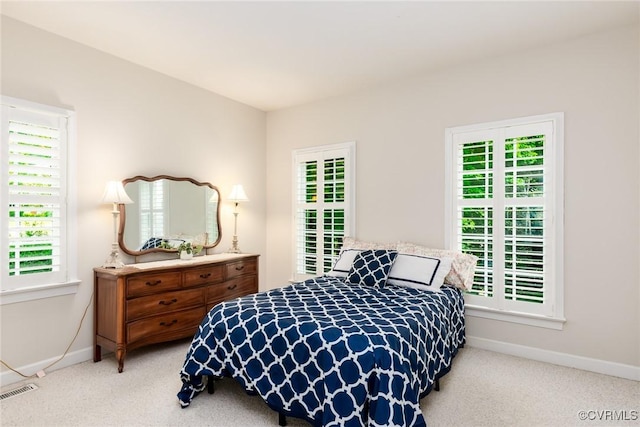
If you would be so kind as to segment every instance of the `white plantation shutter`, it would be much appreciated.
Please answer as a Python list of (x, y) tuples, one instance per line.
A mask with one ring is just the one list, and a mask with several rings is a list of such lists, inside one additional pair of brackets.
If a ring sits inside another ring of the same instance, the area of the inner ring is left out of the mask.
[(294, 275), (296, 279), (320, 275), (330, 270), (339, 253), (344, 236), (354, 232), (353, 222), (355, 144), (349, 143), (295, 151), (294, 156), (294, 238), (295, 270)]
[(491, 124), (447, 129), (449, 190), (447, 224), (450, 246), (479, 257), (473, 285), (466, 298), (469, 305), (507, 312), (556, 317), (562, 316), (561, 249), (562, 181), (557, 162), (562, 156), (562, 139), (557, 131), (561, 126), (562, 115), (548, 115)]
[(296, 210), (295, 214), (296, 222), (296, 274), (311, 274), (317, 270), (317, 237), (318, 232), (317, 221), (317, 197), (318, 185), (317, 180), (318, 160), (312, 159), (306, 160), (298, 159), (297, 184), (297, 190), (295, 194), (296, 202)]
[(2, 264), (2, 290), (64, 282), (69, 279), (68, 264), (67, 195), (67, 151), (69, 112), (52, 108), (39, 109), (28, 103), (22, 106), (3, 97), (2, 114), (2, 150), (0, 158), (2, 167), (2, 252), (0, 256)]
[[(553, 124), (547, 121), (533, 125), (513, 126), (505, 130), (504, 151), (504, 196), (505, 200), (504, 217), (504, 254), (505, 300), (516, 310), (527, 302), (530, 310), (546, 315), (552, 314), (552, 299), (548, 294), (553, 292), (553, 246), (554, 242), (553, 213), (554, 188), (553, 181)], [(540, 310), (531, 310), (540, 306)]]
[(457, 205), (455, 210), (456, 216), (454, 223), (456, 239), (455, 248), (462, 249), (466, 252), (478, 256), (475, 278), (473, 288), (473, 293), (487, 297), (493, 297), (494, 293), (493, 284), (493, 267), (494, 249), (493, 216), (494, 208), (492, 204), (493, 188), (493, 167), (494, 141), (483, 134), (473, 135), (457, 136), (455, 144), (456, 154), (456, 180), (455, 185)]

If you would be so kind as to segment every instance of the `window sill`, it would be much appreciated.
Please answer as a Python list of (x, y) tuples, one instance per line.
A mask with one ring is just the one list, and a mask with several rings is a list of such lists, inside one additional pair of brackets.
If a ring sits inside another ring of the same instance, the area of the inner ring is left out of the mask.
[(77, 293), (80, 284), (80, 280), (72, 280), (68, 282), (42, 285), (9, 290), (0, 291), (0, 305), (4, 305), (54, 297), (73, 294)]
[(478, 306), (471, 305), (467, 304), (465, 307), (465, 314), (468, 316), (490, 319), (539, 327), (557, 330), (562, 330), (566, 319), (564, 318), (551, 317), (515, 312), (509, 312)]

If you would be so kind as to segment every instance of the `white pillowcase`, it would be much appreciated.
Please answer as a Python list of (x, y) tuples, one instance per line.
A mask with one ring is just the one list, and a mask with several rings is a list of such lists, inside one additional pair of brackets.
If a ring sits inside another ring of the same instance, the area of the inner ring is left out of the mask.
[(365, 250), (378, 250), (382, 249), (391, 250), (396, 250), (397, 243), (381, 243), (368, 241), (358, 240), (351, 237), (345, 236), (343, 239), (342, 250), (352, 249)]
[(333, 267), (331, 271), (327, 272), (326, 275), (340, 277), (347, 277), (350, 270), (356, 257), (361, 251), (360, 249), (344, 249), (340, 254)]
[(399, 253), (392, 267), (387, 280), (387, 284), (391, 284), (413, 288), (434, 291), (438, 291), (443, 284), (445, 278), (451, 269), (452, 259), (447, 257), (441, 258)]
[(442, 258), (446, 257), (453, 259), (450, 271), (445, 278), (445, 283), (449, 284), (464, 290), (470, 290), (473, 285), (473, 281), (478, 257), (474, 255), (452, 250), (428, 248), (410, 243), (399, 243), (396, 248), (400, 253), (409, 254), (413, 254), (422, 256)]

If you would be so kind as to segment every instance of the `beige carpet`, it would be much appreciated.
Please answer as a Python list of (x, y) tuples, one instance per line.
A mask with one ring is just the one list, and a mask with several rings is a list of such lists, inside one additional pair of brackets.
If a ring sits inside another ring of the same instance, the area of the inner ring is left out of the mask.
[[(258, 396), (247, 396), (234, 380), (226, 379), (216, 383), (216, 394), (210, 395), (204, 393), (195, 398), (190, 407), (181, 410), (176, 397), (181, 385), (178, 374), (185, 357), (188, 340), (135, 350), (126, 357), (123, 374), (118, 374), (113, 355), (106, 355), (100, 363), (87, 362), (53, 372), (42, 378), (24, 382), (36, 384), (40, 389), (0, 401), (0, 423), (3, 427), (18, 426), (278, 426), (278, 417)], [(428, 426), (595, 426), (605, 425), (628, 426), (640, 425), (640, 383), (633, 381), (542, 363), (467, 347), (456, 356), (452, 371), (441, 380), (441, 391), (431, 393), (420, 401)], [(309, 426), (305, 421), (288, 418), (288, 426)], [(587, 421), (580, 420), (581, 411), (586, 411)], [(17, 383), (2, 390), (14, 389)]]

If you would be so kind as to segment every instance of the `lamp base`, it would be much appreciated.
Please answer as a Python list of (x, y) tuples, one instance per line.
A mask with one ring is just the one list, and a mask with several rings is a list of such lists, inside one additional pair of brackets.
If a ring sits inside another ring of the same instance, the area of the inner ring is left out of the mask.
[(241, 253), (241, 252), (238, 246), (238, 240), (237, 235), (234, 235), (232, 241), (232, 247), (226, 252), (231, 253)]
[(118, 250), (117, 248), (112, 248), (111, 252), (105, 261), (102, 266), (102, 268), (112, 268), (117, 269), (122, 268), (126, 265), (120, 260)]

